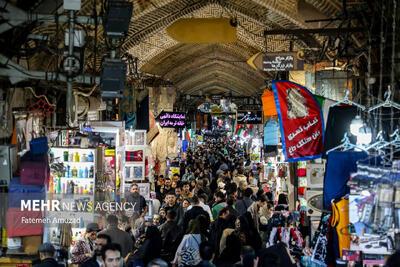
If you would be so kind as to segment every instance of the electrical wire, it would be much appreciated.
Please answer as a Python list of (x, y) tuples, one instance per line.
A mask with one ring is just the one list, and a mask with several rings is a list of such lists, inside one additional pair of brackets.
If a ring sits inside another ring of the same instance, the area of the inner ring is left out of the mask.
[(29, 89), (32, 93), (34, 97), (38, 98), (42, 98), (43, 97), (49, 105), (56, 106), (56, 104), (52, 104), (45, 95), (38, 95), (40, 96), (36, 95), (36, 94), (33, 88), (31, 87), (25, 87), (25, 89)]
[(78, 95), (84, 96), (87, 97), (91, 96), (92, 94), (95, 90), (95, 89), (99, 87), (100, 86), (96, 84), (88, 93), (86, 93), (78, 91), (74, 91), (73, 94)]

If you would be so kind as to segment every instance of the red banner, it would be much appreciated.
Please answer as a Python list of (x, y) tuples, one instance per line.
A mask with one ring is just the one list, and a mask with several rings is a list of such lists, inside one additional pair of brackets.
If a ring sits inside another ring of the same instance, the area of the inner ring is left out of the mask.
[(311, 92), (300, 85), (289, 81), (273, 81), (272, 84), (277, 111), (280, 124), (282, 143), (286, 161), (296, 161), (309, 160), (321, 157), (323, 150), (324, 127), (322, 111), (318, 103)]

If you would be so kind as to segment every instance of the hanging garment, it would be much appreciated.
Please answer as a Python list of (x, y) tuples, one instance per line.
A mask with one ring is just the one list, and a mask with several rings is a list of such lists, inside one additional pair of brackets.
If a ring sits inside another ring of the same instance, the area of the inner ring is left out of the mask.
[[(349, 129), (352, 120), (354, 119), (358, 112), (357, 107), (353, 106), (336, 106), (331, 108), (330, 108), (327, 122), (325, 132), (324, 147), (323, 151), (324, 151), (323, 157), (327, 158), (326, 152), (331, 149), (341, 144), (341, 139), (342, 141), (344, 135)], [(355, 143), (354, 140), (349, 140), (353, 143)]]
[(278, 146), (264, 146), (264, 157), (276, 157), (278, 154)]
[(275, 116), (277, 115), (277, 111), (275, 103), (274, 95), (272, 90), (265, 89), (263, 94), (262, 97), (263, 110), (264, 116)]
[(305, 161), (301, 161), (297, 162), (297, 171), (296, 173), (298, 177), (302, 177), (306, 176), (307, 172), (306, 173), (307, 167), (307, 162)]
[(325, 97), (315, 95), (315, 97), (320, 105), (321, 109), (323, 110), (323, 114), (325, 126), (326, 128), (330, 106), (336, 103), (337, 103), (337, 101), (325, 98)]
[(311, 260), (313, 262), (321, 265), (326, 266), (326, 262), (328, 255), (328, 235), (330, 228), (330, 215), (323, 217), (317, 230), (314, 235), (313, 241), (311, 245), (314, 248)]
[(367, 153), (363, 152), (347, 151), (333, 151), (328, 154), (328, 158), (324, 181), (323, 200), (325, 209), (331, 209), (331, 200), (340, 198), (349, 193), (349, 189), (346, 184), (350, 177), (350, 173), (355, 172), (357, 169), (356, 162), (361, 159), (365, 159), (367, 157)]
[(264, 145), (269, 146), (274, 146), (278, 145), (279, 141), (279, 124), (277, 121), (273, 120), (270, 120), (266, 122), (264, 129)]
[(139, 103), (137, 103), (137, 111), (135, 115), (136, 117), (136, 129), (147, 130), (148, 132), (149, 128), (149, 97), (147, 96)]
[(304, 240), (302, 236), (302, 235), (297, 227), (274, 227), (271, 232), (270, 235), (268, 244), (271, 246), (275, 244), (279, 241), (284, 243), (290, 248), (294, 246), (299, 248), (303, 248), (304, 244)]
[(349, 222), (349, 200), (344, 198), (339, 199), (341, 200), (336, 201), (332, 201), (332, 217), (331, 226), (335, 228), (337, 234), (338, 240), (339, 251), (339, 255), (335, 255), (336, 258), (342, 258), (343, 249), (350, 249), (350, 245)]

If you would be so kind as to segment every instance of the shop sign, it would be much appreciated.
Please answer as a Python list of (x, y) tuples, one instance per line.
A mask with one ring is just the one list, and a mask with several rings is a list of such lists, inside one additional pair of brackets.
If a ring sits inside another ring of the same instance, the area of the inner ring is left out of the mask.
[(278, 115), (280, 126), (282, 143), (286, 161), (301, 161), (314, 159), (322, 157), (323, 147), (323, 139), (324, 131), (323, 116), (319, 105), (312, 93), (300, 85), (289, 81), (273, 81), (272, 84)]
[(294, 52), (288, 52), (283, 52), (261, 53), (255, 55), (249, 59), (248, 64), (253, 67), (259, 70), (266, 71), (291, 71), (304, 70), (304, 61), (302, 57), (303, 53), (302, 51)]
[(105, 152), (105, 156), (115, 156), (115, 149), (106, 149)]
[(157, 118), (157, 122), (158, 121), (160, 126), (164, 128), (183, 128), (185, 127), (186, 119), (186, 113), (180, 112), (170, 112), (162, 111)]
[(237, 113), (237, 123), (240, 124), (261, 124), (262, 122), (262, 111), (250, 111), (238, 110)]

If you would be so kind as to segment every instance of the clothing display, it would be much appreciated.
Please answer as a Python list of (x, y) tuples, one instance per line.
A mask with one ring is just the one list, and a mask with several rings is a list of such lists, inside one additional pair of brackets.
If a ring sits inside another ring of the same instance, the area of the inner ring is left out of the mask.
[(350, 191), (346, 184), (350, 177), (350, 173), (356, 171), (356, 162), (361, 159), (365, 159), (368, 155), (364, 152), (344, 151), (333, 151), (328, 154), (327, 166), (325, 174), (324, 183), (323, 195), (324, 201), (323, 206), (327, 209), (331, 209), (331, 199), (339, 198), (349, 193)]
[(344, 198), (339, 199), (341, 200), (336, 201), (332, 201), (332, 218), (331, 225), (335, 230), (338, 236), (339, 252), (340, 255), (334, 255), (338, 258), (342, 258), (343, 253), (343, 249), (349, 249), (350, 247), (349, 221), (349, 200)]
[(277, 121), (273, 120), (270, 120), (266, 122), (264, 129), (264, 145), (267, 146), (274, 146), (278, 145), (279, 141), (279, 124)]
[[(349, 130), (349, 126), (351, 122), (357, 114), (358, 110), (356, 106), (337, 106), (329, 108), (328, 119), (326, 125), (324, 143), (324, 158), (328, 158), (326, 152), (332, 148), (333, 148), (340, 144), (343, 138), (344, 134)], [(351, 138), (352, 143), (355, 143), (353, 138)]]

